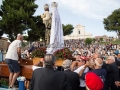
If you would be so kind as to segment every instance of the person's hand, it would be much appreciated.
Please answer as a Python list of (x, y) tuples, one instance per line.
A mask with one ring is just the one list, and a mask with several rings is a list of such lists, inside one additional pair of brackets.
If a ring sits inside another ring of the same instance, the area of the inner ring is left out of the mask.
[(29, 52), (27, 52), (27, 57), (30, 58), (31, 56)]
[(105, 63), (108, 64), (108, 63), (107, 59)]
[(28, 53), (27, 57), (30, 58), (30, 55)]
[(87, 67), (91, 65), (89, 61), (87, 61), (85, 65)]
[(120, 85), (120, 81), (115, 81), (115, 84), (118, 88)]
[(20, 61), (17, 62), (20, 64)]
[(114, 56), (117, 57), (117, 55)]
[(19, 65), (22, 60), (22, 58), (19, 58), (19, 59), (18, 61)]

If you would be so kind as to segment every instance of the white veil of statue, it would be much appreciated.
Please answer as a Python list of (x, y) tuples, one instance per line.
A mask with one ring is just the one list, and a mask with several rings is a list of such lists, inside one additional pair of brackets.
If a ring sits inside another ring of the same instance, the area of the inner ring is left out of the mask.
[(63, 34), (63, 30), (61, 22), (60, 16), (57, 9), (58, 3), (56, 2), (52, 2), (51, 7), (52, 5), (52, 24), (51, 29), (50, 42), (49, 46), (47, 48), (47, 53), (49, 54), (53, 54), (55, 51), (64, 47), (64, 41)]

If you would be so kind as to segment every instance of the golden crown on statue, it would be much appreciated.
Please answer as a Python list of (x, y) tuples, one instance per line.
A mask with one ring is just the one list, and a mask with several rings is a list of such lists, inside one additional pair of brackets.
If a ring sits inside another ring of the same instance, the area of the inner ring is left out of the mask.
[(58, 3), (56, 2), (52, 2), (51, 6), (53, 7), (57, 7), (58, 5)]

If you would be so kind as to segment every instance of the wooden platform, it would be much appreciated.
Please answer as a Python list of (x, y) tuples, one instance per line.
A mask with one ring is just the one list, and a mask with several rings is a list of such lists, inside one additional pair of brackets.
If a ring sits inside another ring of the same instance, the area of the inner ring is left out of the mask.
[[(20, 76), (24, 76), (27, 80), (26, 81), (25, 86), (28, 90), (29, 84), (29, 80), (31, 79), (33, 71), (32, 66), (38, 62), (39, 62), (39, 59), (35, 60), (32, 60), (22, 59), (20, 63), (21, 73), (20, 71)], [(9, 70), (7, 64), (4, 62), (0, 62), (0, 76), (5, 77), (9, 77)], [(56, 60), (55, 65), (57, 66), (61, 66), (64, 60), (58, 59), (60, 60)], [(2, 90), (1, 87), (0, 90)], [(7, 90), (7, 89), (6, 88), (6, 90)]]
[[(23, 76), (27, 78), (25, 79), (31, 79), (31, 77), (33, 72), (32, 68), (33, 64), (32, 62), (34, 61), (31, 60), (25, 60), (21, 62), (20, 65), (21, 69), (20, 76)], [(0, 76), (5, 77), (9, 77), (9, 70), (7, 64), (5, 62), (1, 62), (0, 65)]]
[[(30, 60), (26, 59), (22, 59), (20, 63), (21, 70), (20, 75), (21, 76), (27, 77), (25, 78), (27, 79), (31, 79), (33, 71), (32, 68), (33, 65), (39, 61), (39, 59), (35, 60), (36, 59)], [(7, 77), (9, 77), (9, 70), (7, 64), (4, 62), (0, 62), (0, 76)], [(56, 59), (55, 65), (58, 66), (62, 66), (62, 64), (64, 60), (58, 59), (57, 61)]]

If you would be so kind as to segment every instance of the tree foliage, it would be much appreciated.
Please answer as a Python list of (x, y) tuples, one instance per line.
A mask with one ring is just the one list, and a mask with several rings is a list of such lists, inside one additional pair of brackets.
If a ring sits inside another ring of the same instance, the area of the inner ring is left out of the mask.
[(66, 25), (62, 24), (63, 28), (63, 32), (64, 36), (67, 35), (71, 34), (73, 31), (73, 25), (69, 24)]
[(23, 36), (24, 40), (29, 41), (27, 34), (26, 36)]
[(10, 39), (10, 41), (13, 41), (16, 37), (18, 33), (23, 33), (25, 30), (30, 29), (32, 29), (29, 27), (31, 27), (35, 28), (36, 24), (34, 21), (34, 17), (33, 15), (38, 7), (39, 6), (34, 3), (36, 1), (34, 0), (3, 0), (2, 3), (0, 11), (0, 16), (2, 17), (0, 21), (0, 29), (1, 29), (3, 33), (7, 34)]
[(85, 44), (88, 45), (90, 45), (92, 42), (92, 38), (86, 38), (85, 40)]
[(0, 39), (3, 34), (3, 32), (0, 28)]
[(100, 42), (104, 41), (103, 40), (103, 38), (100, 38)]
[(29, 42), (38, 41), (40, 40), (40, 38), (44, 40), (45, 34), (45, 26), (42, 22), (42, 20), (40, 16), (35, 16), (33, 20), (34, 20), (35, 24), (36, 24), (34, 28), (34, 26), (30, 26), (28, 27), (32, 28), (27, 31), (28, 36), (23, 36), (24, 38), (24, 40), (31, 41)]
[(35, 41), (36, 41), (40, 39), (40, 38), (44, 40), (45, 38), (45, 25), (44, 25), (40, 16), (35, 16), (33, 20), (34, 20), (35, 24), (35, 27), (31, 25), (30, 28), (32, 29), (28, 31), (28, 37), (29, 41), (32, 41), (30, 42)]
[(92, 40), (95, 44), (96, 39), (94, 38)]
[[(28, 36), (25, 36), (25, 39), (31, 42), (31, 41), (35, 41), (40, 39), (40, 38), (44, 40), (45, 36), (45, 25), (44, 25), (40, 16), (33, 16), (35, 12), (38, 7), (38, 6), (39, 5), (35, 4), (35, 0), (3, 0), (2, 3), (1, 7), (0, 8), (0, 18), (1, 16), (0, 23), (0, 36), (4, 35), (2, 34), (7, 34), (11, 42), (12, 41), (16, 38), (16, 37), (18, 33), (19, 33), (23, 34), (27, 29), (28, 33)], [(63, 31), (64, 35), (67, 35), (72, 33), (73, 27), (71, 24), (66, 24), (68, 25), (63, 25)]]
[(104, 23), (104, 28), (108, 31), (115, 31), (117, 34), (120, 40), (120, 8), (118, 9), (113, 11), (111, 15), (110, 15), (106, 18), (104, 18), (103, 25)]

